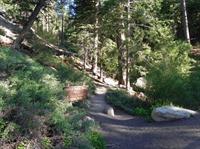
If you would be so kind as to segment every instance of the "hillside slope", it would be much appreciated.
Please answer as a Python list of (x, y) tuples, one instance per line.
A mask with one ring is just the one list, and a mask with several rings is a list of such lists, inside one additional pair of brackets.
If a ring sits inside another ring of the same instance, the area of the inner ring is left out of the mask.
[[(79, 148), (82, 146), (88, 148), (93, 148), (87, 136), (90, 134), (90, 129), (88, 122), (84, 120), (86, 112), (83, 108), (78, 107), (74, 107), (65, 100), (65, 94), (63, 89), (67, 83), (76, 84), (86, 84), (90, 86), (90, 89), (94, 88), (93, 84), (90, 79), (80, 72), (71, 68), (54, 57), (49, 58), (55, 62), (55, 67), (47, 67), (37, 62), (28, 56), (17, 51), (14, 51), (5, 47), (0, 47), (0, 146), (3, 148), (27, 148), (25, 147), (34, 148), (69, 148), (73, 146)], [(45, 58), (43, 58), (44, 62)]]

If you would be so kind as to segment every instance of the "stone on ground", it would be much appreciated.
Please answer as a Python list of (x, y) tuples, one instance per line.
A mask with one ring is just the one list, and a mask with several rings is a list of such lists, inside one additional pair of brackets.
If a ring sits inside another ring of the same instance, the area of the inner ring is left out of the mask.
[(8, 45), (13, 43), (13, 41), (11, 39), (4, 36), (0, 35), (0, 44), (8, 44)]
[(114, 117), (115, 116), (114, 111), (114, 109), (110, 106), (106, 106), (104, 110), (105, 113), (109, 116)]
[(95, 120), (89, 116), (85, 116), (84, 119), (84, 121), (95, 123)]
[(118, 81), (115, 80), (111, 78), (104, 78), (104, 82), (109, 85), (114, 86), (118, 86)]
[(168, 121), (182, 119), (186, 118), (190, 118), (190, 117), (195, 115), (198, 114), (196, 111), (186, 109), (178, 107), (172, 106), (164, 106), (156, 108), (152, 111), (151, 115), (153, 120), (158, 122), (163, 121)]
[(135, 86), (142, 89), (146, 89), (147, 85), (147, 80), (143, 77), (139, 77), (141, 78), (138, 78), (135, 84)]
[(98, 87), (97, 89), (96, 87), (95, 94), (105, 94), (107, 91), (108, 90), (104, 87)]

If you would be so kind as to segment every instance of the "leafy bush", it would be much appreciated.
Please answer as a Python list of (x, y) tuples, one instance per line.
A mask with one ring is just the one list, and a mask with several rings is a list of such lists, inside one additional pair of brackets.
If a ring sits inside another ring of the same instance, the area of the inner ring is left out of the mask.
[(143, 101), (139, 99), (135, 99), (135, 98), (130, 96), (127, 92), (120, 90), (109, 90), (107, 94), (106, 95), (106, 101), (114, 106), (119, 108), (125, 111), (130, 114), (143, 117), (149, 120), (151, 119), (151, 113), (154, 108), (166, 105), (170, 105), (172, 104), (170, 100), (164, 100), (158, 99), (160, 100)]
[(2, 140), (7, 141), (11, 141), (17, 138), (20, 132), (20, 126), (15, 123), (11, 123), (13, 122), (9, 123), (7, 124), (9, 125), (7, 125), (2, 133), (2, 137), (1, 135)]
[(137, 99), (134, 98), (129, 95), (128, 94), (127, 92), (119, 90), (109, 90), (107, 94), (106, 95), (106, 101), (111, 104), (122, 109), (131, 114), (136, 115), (140, 114), (137, 109), (135, 112), (133, 109), (138, 108), (148, 108), (150, 106), (149, 103), (141, 100)]
[(147, 117), (151, 115), (151, 110), (152, 112), (151, 108), (148, 108), (144, 109), (146, 108), (137, 107), (133, 109), (133, 113), (138, 116)]
[(106, 149), (105, 142), (103, 138), (99, 132), (93, 131), (94, 132), (90, 132), (88, 135), (88, 138), (94, 148), (95, 149)]
[(0, 35), (4, 36), (5, 34), (4, 30), (0, 28)]
[[(64, 100), (64, 88), (67, 82), (85, 82), (89, 84), (93, 87), (92, 81), (89, 79), (82, 73), (64, 65), (60, 66), (59, 62), (53, 58), (53, 60), (58, 66), (56, 71), (48, 67), (45, 67), (27, 56), (16, 51), (13, 51), (7, 48), (1, 48), (0, 53), (0, 70), (8, 75), (2, 80), (0, 80), (0, 111), (6, 114), (2, 116), (6, 121), (0, 119), (0, 136), (6, 140), (10, 140), (11, 142), (15, 139), (17, 134), (19, 138), (22, 137), (29, 138), (42, 133), (44, 138), (38, 144), (42, 145), (44, 149), (52, 146), (49, 138), (45, 132), (51, 131), (62, 138), (64, 138), (62, 143), (70, 147), (75, 144), (75, 137), (84, 135), (89, 130), (84, 123), (83, 118), (86, 114), (85, 110), (79, 107), (74, 107), (66, 100)], [(17, 148), (22, 148), (24, 147), (23, 143)], [(87, 138), (85, 142), (90, 142)], [(61, 76), (61, 71), (64, 71)], [(62, 69), (58, 68), (62, 66)]]
[(16, 149), (26, 149), (28, 145), (28, 142), (24, 141), (23, 141), (18, 144)]
[(2, 119), (0, 119), (0, 138), (2, 138), (3, 133), (6, 126), (6, 122)]
[(198, 77), (194, 77), (195, 74), (191, 74), (190, 70), (192, 69), (191, 65), (192, 60), (189, 58), (188, 53), (190, 46), (187, 44), (179, 42), (174, 42), (169, 44), (160, 51), (154, 52), (154, 60), (153, 65), (149, 68), (149, 72), (147, 76), (147, 79), (149, 84), (148, 86), (149, 88), (147, 92), (149, 96), (153, 99), (159, 99), (168, 100), (174, 104), (190, 108), (195, 108), (200, 102), (197, 97), (196, 94), (198, 94), (197, 90), (199, 89), (195, 88), (200, 84), (200, 79), (199, 81)]
[(95, 88), (95, 86), (91, 79), (85, 75), (84, 74), (84, 73), (77, 70), (78, 71), (73, 70), (72, 67), (68, 66), (67, 68), (67, 66), (63, 64), (64, 65), (60, 65), (57, 69), (58, 72), (57, 73), (60, 81), (65, 82), (63, 83), (67, 83), (64, 85), (87, 85), (89, 89), (89, 90), (91, 93), (94, 92)]
[(41, 142), (43, 149), (52, 149), (53, 148), (51, 144), (51, 140), (49, 138), (45, 137), (44, 137)]

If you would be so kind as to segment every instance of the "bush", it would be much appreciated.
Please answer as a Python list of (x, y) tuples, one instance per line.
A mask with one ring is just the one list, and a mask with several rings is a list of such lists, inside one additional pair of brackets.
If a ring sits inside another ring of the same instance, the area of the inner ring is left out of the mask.
[(6, 123), (3, 119), (0, 118), (0, 138), (2, 138), (4, 130), (7, 124)]
[(160, 100), (143, 101), (139, 99), (136, 99), (130, 96), (127, 92), (120, 90), (109, 90), (107, 94), (106, 95), (106, 101), (114, 106), (119, 108), (132, 115), (139, 116), (146, 118), (148, 120), (152, 119), (151, 118), (151, 113), (154, 108), (166, 105), (168, 105), (172, 104), (171, 101), (166, 99), (164, 100), (158, 99)]
[(0, 35), (4, 36), (5, 34), (4, 30), (0, 28)]
[(6, 141), (9, 142), (7, 141), (12, 141), (16, 139), (17, 139), (18, 135), (19, 137), (20, 130), (20, 126), (15, 123), (10, 122), (9, 124), (8, 122), (8, 124), (3, 131), (1, 135), (2, 140)]
[(106, 101), (111, 104), (118, 108), (122, 109), (131, 114), (136, 115), (140, 114), (137, 109), (136, 110), (136, 111), (133, 109), (137, 108), (145, 108), (145, 109), (151, 106), (150, 105), (148, 102), (147, 102), (134, 98), (129, 95), (128, 94), (127, 92), (119, 90), (109, 90), (107, 94), (106, 95)]
[(68, 67), (65, 65), (63, 64), (61, 65), (57, 68), (58, 73), (57, 71), (57, 73), (60, 81), (65, 83), (65, 85), (87, 85), (89, 87), (89, 91), (92, 93), (94, 92), (95, 88), (95, 86), (91, 79), (85, 75), (84, 74), (84, 73), (77, 70), (73, 70), (72, 67), (68, 66)]
[[(6, 113), (2, 116), (4, 120), (0, 119), (0, 137), (4, 139), (3, 143), (8, 140), (12, 143), (19, 143), (19, 138), (26, 138), (39, 137), (37, 135), (42, 133), (44, 138), (38, 142), (43, 148), (51, 148), (52, 143), (49, 138), (49, 134), (59, 136), (64, 139), (59, 142), (65, 144), (69, 147), (73, 146), (75, 138), (80, 137), (85, 134), (89, 130), (84, 123), (83, 118), (86, 114), (85, 110), (79, 107), (74, 107), (66, 100), (64, 100), (64, 91), (63, 89), (67, 82), (85, 82), (93, 86), (93, 82), (82, 73), (74, 70), (72, 68), (65, 65), (59, 66), (60, 65), (57, 61), (51, 60), (58, 66), (56, 71), (48, 67), (45, 67), (27, 56), (16, 51), (11, 50), (7, 48), (1, 48), (0, 53), (0, 70), (8, 75), (2, 80), (0, 80), (0, 112)], [(18, 145), (18, 148), (22, 148), (25, 146), (23, 143)], [(87, 138), (86, 141), (90, 142)], [(62, 66), (62, 69), (58, 68)], [(61, 71), (63, 71), (61, 76)]]
[(133, 109), (133, 113), (138, 116), (147, 117), (149, 117), (151, 114), (152, 109), (150, 108), (146, 108), (146, 109), (141, 107), (137, 107)]
[(90, 132), (88, 135), (88, 138), (94, 148), (95, 149), (106, 149), (105, 142), (103, 138), (100, 133), (93, 131), (94, 132)]
[(199, 83), (200, 86), (200, 80), (196, 77), (192, 77), (190, 71), (192, 67), (192, 59), (190, 59), (188, 55), (190, 47), (189, 45), (184, 43), (178, 42), (172, 42), (165, 47), (161, 50), (154, 53), (153, 58), (154, 56), (154, 61), (149, 69), (149, 72), (147, 76), (148, 88), (149, 86), (147, 93), (153, 100), (156, 100), (161, 99), (165, 101), (167, 100), (173, 103), (174, 104), (190, 108), (196, 108), (196, 107), (200, 102), (195, 96), (195, 94), (199, 94), (196, 90)]
[(43, 140), (41, 142), (43, 149), (52, 149), (53, 148), (51, 144), (51, 140), (49, 138), (45, 137), (41, 139)]

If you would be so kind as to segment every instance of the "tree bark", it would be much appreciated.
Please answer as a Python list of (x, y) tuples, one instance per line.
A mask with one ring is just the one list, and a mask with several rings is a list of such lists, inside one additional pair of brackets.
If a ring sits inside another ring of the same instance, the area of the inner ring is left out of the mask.
[(46, 31), (49, 32), (49, 15), (47, 13), (46, 20)]
[(60, 45), (62, 46), (64, 42), (64, 14), (63, 12), (61, 19), (61, 40), (59, 41), (61, 41)]
[(130, 0), (127, 0), (127, 17), (128, 15), (127, 19), (128, 21), (127, 26), (128, 24), (127, 29), (127, 44), (126, 59), (126, 89), (129, 90), (130, 86), (129, 71), (129, 48), (130, 40), (131, 32), (130, 28), (131, 30), (130, 25), (130, 21), (131, 17), (130, 12)]
[(184, 32), (186, 41), (189, 43), (191, 42), (190, 39), (189, 27), (188, 23), (187, 8), (186, 4), (186, 0), (181, 0), (182, 15), (183, 25)]
[(126, 85), (126, 75), (127, 77), (126, 72), (126, 53), (127, 51), (125, 41), (126, 41), (125, 26), (124, 17), (123, 10), (124, 12), (124, 7), (125, 6), (121, 5), (122, 8), (120, 8), (122, 12), (121, 13), (120, 18), (121, 20), (120, 25), (121, 27), (118, 32), (119, 33), (117, 37), (117, 46), (119, 51), (118, 62), (118, 81), (119, 85)]
[(86, 50), (85, 46), (83, 46), (84, 52), (84, 70), (86, 70), (87, 60), (87, 48)]
[(101, 1), (97, 0), (96, 4), (96, 8), (95, 21), (95, 31), (94, 46), (94, 50), (93, 63), (92, 70), (94, 74), (96, 74), (98, 69), (98, 60), (99, 44), (99, 14), (98, 16), (99, 10), (100, 2)]
[(17, 38), (14, 42), (13, 47), (13, 49), (19, 49), (21, 44), (23, 41), (27, 32), (29, 31), (37, 17), (41, 9), (44, 7), (47, 0), (40, 0), (37, 4), (31, 15), (26, 23), (25, 23), (21, 32)]

